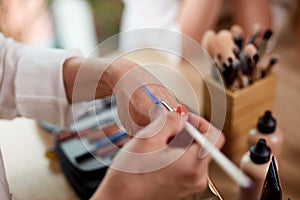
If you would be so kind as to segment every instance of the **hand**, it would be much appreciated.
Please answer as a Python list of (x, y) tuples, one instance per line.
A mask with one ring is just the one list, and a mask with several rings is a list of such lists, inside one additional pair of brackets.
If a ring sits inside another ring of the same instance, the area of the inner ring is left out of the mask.
[[(183, 116), (173, 112), (168, 112), (155, 119), (153, 122), (144, 129), (137, 133), (135, 137), (122, 148), (115, 158), (112, 164), (100, 186), (92, 198), (92, 200), (103, 199), (124, 199), (128, 200), (139, 199), (149, 200), (156, 199), (170, 200), (179, 199), (195, 193), (203, 191), (207, 186), (208, 165), (210, 161), (210, 156), (202, 154), (201, 158), (197, 157), (201, 149), (199, 145), (193, 142), (192, 138), (182, 129), (188, 118), (187, 114)], [(207, 121), (202, 118), (189, 114), (189, 121), (194, 125), (203, 133), (215, 144), (216, 148), (220, 148), (224, 142), (224, 138), (220, 131), (211, 126)]]
[(178, 104), (176, 100), (166, 89), (153, 75), (137, 64), (123, 59), (119, 59), (113, 62), (107, 59), (91, 58), (86, 59), (80, 58), (71, 58), (64, 63), (63, 73), (64, 77), (66, 92), (69, 102), (75, 102), (87, 100), (92, 100), (96, 98), (101, 98), (113, 94), (116, 98), (118, 113), (121, 123), (129, 134), (134, 135), (139, 130), (151, 122), (150, 114), (151, 110), (155, 104), (146, 94), (141, 86), (144, 85), (160, 100), (164, 100), (174, 106)]
[[(115, 69), (113, 70), (113, 74), (117, 74), (112, 85), (113, 90), (113, 94), (115, 95), (117, 102), (119, 118), (129, 134), (133, 135), (151, 122), (151, 111), (156, 105), (154, 101), (146, 94), (145, 89), (141, 86), (146, 86), (151, 92), (159, 100), (164, 100), (168, 102), (173, 106), (178, 105), (178, 102), (154, 76), (143, 68), (134, 63), (127, 61), (123, 60), (119, 60), (114, 63)], [(121, 72), (120, 74), (120, 70), (126, 68)]]

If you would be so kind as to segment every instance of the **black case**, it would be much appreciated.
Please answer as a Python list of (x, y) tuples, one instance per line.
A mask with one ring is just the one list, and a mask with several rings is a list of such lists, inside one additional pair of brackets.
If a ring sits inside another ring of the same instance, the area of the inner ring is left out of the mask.
[[(81, 163), (78, 163), (75, 158), (80, 155), (88, 153), (89, 145), (84, 137), (77, 138), (75, 137), (61, 140), (57, 137), (55, 145), (55, 151), (59, 159), (63, 173), (64, 173), (67, 179), (78, 195), (82, 200), (86, 200), (90, 198), (95, 191), (99, 185), (105, 174), (113, 158), (117, 152), (117, 149), (110, 152), (103, 157), (97, 157), (91, 156), (91, 158)], [(92, 105), (91, 110), (91, 114), (89, 111), (82, 117), (79, 120), (95, 115), (94, 112), (95, 110), (97, 115), (105, 112), (105, 110), (113, 110), (116, 106), (115, 98), (111, 96), (107, 98), (95, 101)], [(105, 122), (105, 124), (108, 119), (110, 125), (113, 118), (113, 112)], [(96, 125), (100, 124), (104, 122), (99, 121)], [(93, 129), (96, 127), (88, 127)]]
[(67, 179), (78, 195), (82, 200), (86, 200), (90, 198), (97, 188), (105, 175), (107, 169), (112, 159), (117, 152), (113, 151), (104, 158), (94, 157), (86, 161), (81, 163), (77, 163), (75, 159), (76, 156), (88, 151), (86, 147), (80, 138), (74, 138), (64, 141), (56, 141), (55, 150), (57, 154), (63, 171)]

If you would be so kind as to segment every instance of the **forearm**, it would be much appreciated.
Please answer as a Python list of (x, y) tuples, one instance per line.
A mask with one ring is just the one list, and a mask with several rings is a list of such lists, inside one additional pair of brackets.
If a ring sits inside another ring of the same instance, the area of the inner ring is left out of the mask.
[(198, 42), (200, 42), (203, 35), (205, 31), (214, 27), (218, 19), (221, 8), (223, 1), (224, 0), (183, 0), (182, 3), (181, 10), (179, 16), (179, 21), (182, 34), (183, 33), (192, 38)]
[(113, 61), (106, 59), (99, 59), (91, 58), (85, 60), (77, 57), (67, 60), (64, 64), (63, 74), (66, 94), (70, 103), (91, 100), (114, 94), (117, 101), (118, 111), (119, 118), (129, 134), (135, 134), (137, 130), (149, 124), (151, 120), (150, 117), (151, 110), (155, 104), (152, 99), (148, 97), (141, 85), (146, 85), (151, 92), (160, 100), (164, 100), (174, 107), (179, 103), (154, 76), (142, 67), (135, 63), (124, 59), (120, 59)]
[(109, 59), (85, 59), (81, 57), (75, 57), (69, 59), (65, 61), (63, 68), (63, 76), (66, 93), (69, 103), (83, 101), (92, 100), (96, 98), (101, 98), (112, 94), (114, 88), (118, 81), (125, 73), (138, 66), (138, 65), (132, 62), (121, 59), (113, 62)]
[(242, 26), (247, 34), (251, 33), (252, 26), (256, 23), (260, 25), (260, 26), (263, 31), (272, 27), (272, 17), (270, 8), (270, 0), (250, 0), (252, 1), (246, 0), (233, 0), (233, 11), (235, 23), (236, 23)]

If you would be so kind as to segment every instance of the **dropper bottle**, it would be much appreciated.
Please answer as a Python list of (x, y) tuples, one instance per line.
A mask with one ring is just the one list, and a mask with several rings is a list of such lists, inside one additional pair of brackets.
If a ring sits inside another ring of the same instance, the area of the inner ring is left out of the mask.
[(255, 145), (251, 146), (250, 151), (246, 152), (243, 156), (240, 162), (240, 168), (251, 178), (253, 182), (253, 186), (250, 188), (244, 189), (246, 188), (240, 188), (239, 193), (239, 200), (258, 200), (260, 199), (264, 181), (265, 180), (270, 163), (271, 149), (267, 146), (266, 141), (265, 139), (259, 139), (257, 143)]
[(264, 115), (259, 118), (257, 124), (256, 128), (252, 128), (249, 132), (248, 139), (248, 143), (249, 147), (255, 144), (256, 144), (259, 139), (260, 138), (264, 138), (272, 150), (272, 154), (274, 154), (277, 159), (280, 159), (281, 152), (283, 140), (283, 136), (279, 129), (277, 125), (276, 119), (272, 116), (272, 112), (268, 110), (264, 113)]

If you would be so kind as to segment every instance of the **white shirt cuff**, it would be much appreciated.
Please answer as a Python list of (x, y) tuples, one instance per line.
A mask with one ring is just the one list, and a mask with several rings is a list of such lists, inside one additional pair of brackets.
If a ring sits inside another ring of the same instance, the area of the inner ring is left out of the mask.
[(16, 106), (18, 111), (21, 116), (43, 120), (62, 127), (71, 121), (70, 117), (73, 115), (70, 113), (71, 107), (68, 102), (66, 96), (63, 78), (63, 65), (66, 59), (83, 55), (77, 50), (72, 50), (70, 51), (53, 49), (24, 47), (17, 65), (17, 70), (15, 84)]

